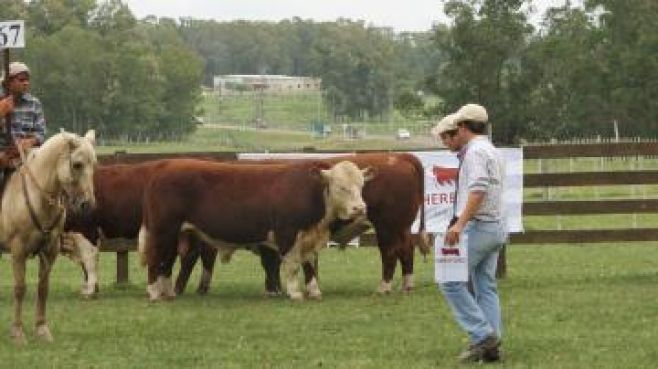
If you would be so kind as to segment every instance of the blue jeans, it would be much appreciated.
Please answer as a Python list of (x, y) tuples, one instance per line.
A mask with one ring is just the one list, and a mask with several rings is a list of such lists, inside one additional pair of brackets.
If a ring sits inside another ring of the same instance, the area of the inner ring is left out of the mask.
[(493, 334), (499, 338), (502, 334), (500, 306), (495, 275), (499, 251), (507, 240), (506, 228), (502, 222), (483, 222), (471, 220), (466, 226), (462, 235), (467, 237), (468, 257), (468, 268), (474, 291), (474, 295), (468, 292), (468, 282), (449, 282), (440, 284), (440, 288), (450, 306), (459, 325), (468, 333), (471, 343), (479, 343), (488, 336)]

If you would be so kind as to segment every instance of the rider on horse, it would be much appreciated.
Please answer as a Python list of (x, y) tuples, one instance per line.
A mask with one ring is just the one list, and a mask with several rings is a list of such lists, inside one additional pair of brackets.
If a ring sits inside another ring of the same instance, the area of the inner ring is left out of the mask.
[[(2, 134), (0, 134), (0, 175), (5, 174), (7, 170), (13, 170), (21, 158), (17, 146), (24, 152), (35, 146), (39, 146), (44, 142), (46, 126), (41, 102), (35, 97), (29, 93), (30, 85), (30, 69), (22, 62), (12, 62), (9, 66), (9, 70), (3, 84), (0, 102), (0, 115)], [(4, 177), (0, 181), (4, 183)]]

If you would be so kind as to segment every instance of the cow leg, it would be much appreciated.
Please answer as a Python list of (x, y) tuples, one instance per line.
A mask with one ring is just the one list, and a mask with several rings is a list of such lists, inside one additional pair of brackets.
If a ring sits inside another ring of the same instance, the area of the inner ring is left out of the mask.
[(213, 273), (215, 263), (217, 258), (218, 250), (204, 243), (200, 240), (196, 240), (197, 248), (200, 254), (203, 267), (202, 274), (200, 278), (198, 287), (196, 292), (200, 295), (206, 295), (209, 291)]
[(280, 267), (281, 265), (281, 258), (278, 251), (264, 245), (259, 245), (258, 249), (262, 266), (265, 272), (265, 295), (271, 297), (281, 295)]
[(37, 304), (35, 325), (36, 329), (36, 336), (43, 341), (48, 342), (52, 342), (53, 338), (46, 320), (46, 303), (49, 291), (49, 279), (51, 271), (57, 255), (57, 250), (53, 245), (49, 245), (48, 250), (55, 250), (50, 252), (44, 252), (39, 255), (39, 269), (38, 276), (39, 276), (37, 292)]
[(22, 320), (22, 307), (26, 289), (25, 275), (26, 271), (26, 259), (25, 255), (19, 254), (12, 254), (12, 266), (14, 277), (14, 319), (11, 330), (11, 335), (15, 343), (21, 345), (26, 344), (26, 340)]
[(193, 244), (192, 240), (193, 236), (189, 233), (181, 234), (181, 238), (179, 242), (182, 243), (187, 243), (187, 247), (182, 247), (179, 243), (179, 249), (185, 249), (186, 251), (181, 255), (180, 262), (180, 269), (175, 284), (175, 288), (174, 290), (177, 295), (184, 293), (190, 276), (199, 257), (199, 253), (198, 245)]
[(302, 266), (304, 274), (306, 286), (306, 290), (309, 298), (318, 300), (322, 298), (322, 293), (318, 285), (316, 270), (317, 262), (317, 252), (315, 252), (313, 256), (312, 260), (304, 262)]
[(180, 228), (180, 223), (175, 223), (163, 222), (169, 227), (157, 227), (152, 229), (148, 229), (143, 226), (140, 231), (140, 253), (145, 257), (148, 268), (148, 280), (147, 291), (149, 299), (152, 303), (162, 298), (170, 299), (176, 296), (171, 282), (171, 274), (177, 253), (178, 231)]
[(283, 267), (286, 277), (286, 291), (288, 295), (292, 300), (297, 301), (303, 300), (303, 295), (300, 290), (298, 274), (301, 263), (301, 257), (297, 245), (285, 255), (283, 259)]
[(401, 266), (403, 279), (402, 292), (410, 292), (414, 288), (413, 273), (414, 251), (414, 247), (409, 230), (406, 230), (403, 235), (403, 241), (399, 246), (398, 251), (398, 255)]
[(171, 250), (166, 248), (165, 252), (163, 262), (160, 267), (160, 271), (158, 279), (160, 280), (160, 286), (163, 299), (168, 300), (173, 300), (176, 295), (172, 282), (173, 266), (175, 262), (177, 255), (176, 249)]
[(400, 242), (395, 240), (394, 235), (390, 234), (389, 228), (379, 226), (376, 230), (377, 237), (380, 254), (382, 265), (382, 279), (379, 287), (377, 291), (382, 294), (389, 294), (392, 290), (392, 281), (394, 274), (398, 257), (397, 254), (397, 249), (396, 245)]

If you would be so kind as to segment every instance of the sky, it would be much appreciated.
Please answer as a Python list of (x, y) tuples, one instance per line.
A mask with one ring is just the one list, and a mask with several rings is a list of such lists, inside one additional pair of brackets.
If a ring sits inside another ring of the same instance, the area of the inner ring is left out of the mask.
[[(239, 19), (277, 21), (295, 16), (305, 19), (312, 19), (316, 21), (333, 21), (340, 17), (364, 20), (368, 24), (393, 27), (397, 31), (425, 31), (430, 30), (434, 22), (446, 23), (447, 19), (443, 13), (442, 1), (438, 0), (124, 0), (139, 19), (149, 15), (174, 18), (189, 17), (200, 19), (214, 19), (218, 21), (227, 21)], [(535, 16), (531, 17), (532, 23), (538, 23), (544, 10), (550, 6), (563, 5), (565, 0), (533, 0), (532, 2), (537, 11)]]

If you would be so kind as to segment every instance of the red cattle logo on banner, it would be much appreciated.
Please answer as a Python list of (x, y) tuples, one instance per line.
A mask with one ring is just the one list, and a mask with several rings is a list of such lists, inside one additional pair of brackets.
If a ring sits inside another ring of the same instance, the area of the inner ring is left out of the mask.
[(458, 173), (458, 168), (452, 168), (433, 165), (432, 169), (432, 173), (436, 182), (437, 186), (442, 186), (450, 184), (454, 184), (455, 180), (457, 179)]

